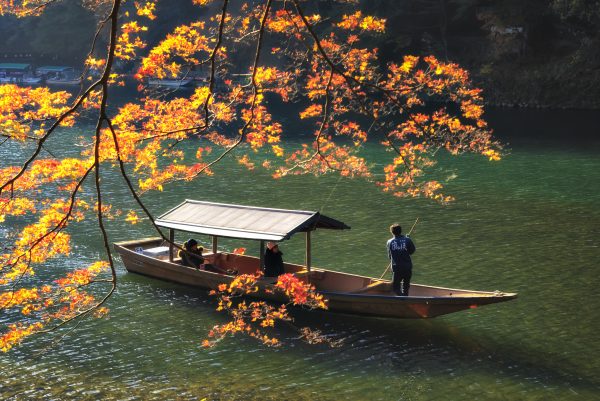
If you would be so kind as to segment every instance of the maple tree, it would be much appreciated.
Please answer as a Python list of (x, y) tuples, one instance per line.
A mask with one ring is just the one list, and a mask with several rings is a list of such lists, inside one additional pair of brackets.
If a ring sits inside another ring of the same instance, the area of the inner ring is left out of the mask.
[[(86, 0), (82, 3), (95, 11), (99, 19), (98, 30), (86, 61), (82, 91), (73, 99), (65, 92), (0, 85), (0, 136), (3, 144), (31, 144), (32, 152), (17, 165), (0, 165), (0, 222), (10, 222), (9, 244), (0, 253), (0, 310), (27, 315), (22, 323), (9, 326), (0, 337), (0, 349), (6, 351), (32, 333), (51, 331), (74, 320), (107, 313), (104, 305), (117, 286), (117, 277), (105, 226), (107, 218), (123, 218), (111, 206), (100, 180), (101, 171), (113, 169), (120, 173), (131, 195), (151, 223), (155, 221), (140, 197), (145, 191), (162, 190), (168, 183), (211, 175), (214, 163), (231, 156), (248, 169), (265, 168), (276, 178), (294, 174), (322, 174), (330, 172), (373, 180), (385, 191), (400, 197), (426, 197), (444, 203), (452, 200), (440, 182), (430, 179), (428, 173), (435, 163), (435, 154), (442, 149), (455, 156), (469, 151), (497, 161), (502, 151), (483, 118), (482, 91), (472, 86), (467, 72), (457, 65), (428, 57), (405, 56), (401, 62), (382, 65), (370, 38), (384, 33), (385, 19), (363, 14), (351, 3), (340, 4), (341, 14), (328, 18), (308, 12), (309, 4), (298, 0), (251, 2), (192, 0), (199, 9), (214, 14), (176, 27), (156, 44), (148, 45), (146, 36), (158, 14), (156, 1)], [(41, 284), (30, 277), (49, 259), (70, 254), (69, 226), (95, 215), (108, 259), (66, 274), (64, 278)], [(60, 129), (92, 117), (96, 127), (83, 139), (79, 155), (44, 152), (46, 143)], [(272, 105), (280, 102), (297, 107), (298, 119), (304, 121), (311, 138), (296, 148), (284, 140), (289, 133), (282, 117), (275, 114)], [(0, 0), (0, 14), (43, 18), (43, 11), (59, 0)], [(127, 68), (133, 66), (139, 97), (109, 112), (110, 89), (125, 84)], [(147, 87), (148, 79), (182, 79), (196, 77), (197, 89), (165, 96)], [(367, 140), (389, 151), (389, 159), (381, 172), (360, 152)], [(285, 311), (269, 309), (263, 304), (243, 304), (270, 326), (272, 318), (288, 319)], [(141, 220), (133, 209), (123, 219), (134, 224)], [(236, 319), (247, 319), (242, 311), (230, 309)], [(92, 193), (81, 190), (88, 181), (96, 187)], [(213, 331), (217, 337), (240, 327)], [(251, 330), (269, 344), (273, 338)], [(249, 287), (239, 287), (220, 290), (230, 292)], [(106, 39), (106, 47), (100, 46), (98, 38)]]

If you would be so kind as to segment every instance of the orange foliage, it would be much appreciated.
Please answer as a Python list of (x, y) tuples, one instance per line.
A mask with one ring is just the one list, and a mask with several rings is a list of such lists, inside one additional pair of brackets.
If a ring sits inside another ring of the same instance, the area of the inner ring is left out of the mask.
[(125, 60), (130, 60), (136, 58), (136, 51), (145, 47), (146, 45), (139, 35), (140, 32), (147, 31), (147, 27), (138, 25), (137, 21), (131, 21), (123, 24), (121, 27), (121, 34), (118, 39), (115, 50), (115, 56)]
[(140, 222), (140, 219), (136, 212), (132, 210), (133, 211), (129, 211), (127, 215), (125, 220), (131, 223), (132, 224), (136, 224)]
[[(47, 121), (51, 121), (61, 115), (68, 109), (67, 105), (70, 95), (66, 92), (52, 92), (47, 88), (25, 88), (10, 84), (0, 85), (0, 135), (21, 141), (25, 140), (31, 136), (35, 138), (42, 136), (45, 132)], [(66, 119), (62, 125), (73, 125), (73, 119)]]
[(202, 52), (207, 53), (211, 51), (208, 37), (201, 33), (205, 27), (205, 22), (200, 21), (177, 27), (173, 33), (168, 35), (161, 43), (153, 48), (148, 55), (142, 59), (142, 65), (138, 72), (138, 78), (151, 77), (164, 78), (168, 77), (173, 78), (177, 78), (184, 72), (181, 68), (185, 65), (175, 59), (180, 58), (187, 64), (196, 64), (201, 62), (197, 55)]
[(7, 310), (11, 308), (19, 308), (21, 313), (28, 316), (30, 320), (35, 319), (34, 323), (26, 325), (22, 323), (10, 324), (5, 332), (0, 335), (0, 350), (6, 352), (29, 336), (43, 330), (56, 320), (66, 322), (82, 314), (93, 312), (94, 316), (101, 317), (109, 311), (103, 307), (97, 307), (101, 303), (86, 291), (85, 287), (93, 283), (95, 277), (108, 269), (108, 262), (100, 261), (93, 264), (86, 268), (75, 270), (62, 279), (57, 280), (51, 285), (44, 285), (38, 288), (22, 288), (16, 291), (0, 292), (0, 310)]
[[(64, 257), (71, 252), (70, 226), (92, 215), (97, 219), (120, 216), (121, 211), (112, 209), (108, 199), (98, 199), (95, 191), (82, 190), (94, 182), (103, 198), (109, 198), (97, 172), (112, 169), (122, 174), (136, 195), (153, 190), (160, 191), (174, 181), (188, 181), (213, 174), (213, 164), (230, 155), (247, 169), (265, 168), (277, 179), (292, 174), (336, 174), (372, 179), (386, 192), (399, 197), (424, 197), (443, 203), (453, 200), (441, 183), (429, 177), (438, 151), (453, 155), (476, 153), (490, 160), (500, 160), (502, 150), (485, 122), (482, 91), (472, 86), (467, 71), (455, 64), (428, 57), (405, 56), (401, 61), (381, 65), (378, 49), (364, 38), (385, 32), (385, 19), (358, 12), (351, 3), (341, 5), (337, 18), (303, 14), (304, 2), (225, 2), (222, 14), (199, 17), (175, 28), (161, 40), (147, 46), (145, 35), (159, 19), (155, 1), (137, 0), (129, 11), (120, 10), (120, 0), (86, 0), (83, 4), (95, 10), (111, 33), (107, 50), (98, 45), (85, 62), (87, 74), (81, 97), (74, 99), (65, 92), (0, 84), (0, 142), (21, 147), (26, 142), (34, 148), (18, 163), (0, 165), (0, 223), (9, 225), (7, 244), (0, 252), (0, 309), (16, 309), (21, 313), (37, 315), (41, 324), (11, 325), (1, 341), (3, 351), (44, 327), (76, 317), (101, 303), (82, 289), (97, 282), (93, 278), (108, 267), (98, 265), (68, 273), (52, 285), (51, 293), (28, 287), (36, 270), (51, 258)], [(220, 308), (231, 312), (234, 319), (231, 325), (213, 330), (208, 345), (229, 334), (244, 332), (274, 346), (279, 340), (262, 330), (288, 318), (287, 309), (272, 309), (263, 303), (233, 303), (233, 298), (255, 291), (257, 277), (239, 277), (229, 286), (220, 290)], [(115, 56), (130, 67), (136, 65), (140, 93), (137, 98), (117, 108), (108, 102), (109, 87), (124, 84), (124, 73), (114, 61)], [(291, 302), (321, 308), (324, 301), (292, 277), (282, 276), (273, 290), (289, 294)], [(48, 149), (46, 140), (55, 136), (56, 127), (67, 127), (81, 121), (86, 127), (91, 117), (97, 126), (62, 149)], [(196, 90), (163, 95), (145, 87), (150, 78), (185, 78), (195, 78)], [(0, 12), (20, 16), (42, 14), (48, 0), (0, 0)], [(363, 145), (368, 142), (389, 151), (384, 160), (372, 160)], [(133, 224), (147, 220), (128, 210), (124, 220)], [(290, 125), (290, 116), (299, 116), (304, 125)], [(283, 117), (272, 105), (285, 102)], [(210, 0), (194, 0), (194, 4), (204, 8)], [(433, 111), (426, 104), (442, 105)]]
[[(219, 285), (218, 290), (210, 292), (219, 298), (217, 310), (227, 312), (231, 319), (228, 323), (214, 326), (209, 332), (207, 338), (201, 343), (205, 347), (212, 347), (228, 336), (239, 334), (245, 334), (255, 338), (268, 346), (281, 346), (280, 340), (269, 332), (268, 328), (274, 328), (277, 321), (294, 322), (288, 311), (288, 305), (302, 306), (314, 309), (327, 309), (327, 304), (322, 295), (316, 293), (314, 286), (304, 282), (293, 274), (286, 274), (279, 276), (276, 283), (262, 290), (258, 283), (263, 273), (257, 273), (253, 275), (246, 274), (237, 276), (228, 284), (224, 283)], [(263, 301), (248, 301), (242, 297), (254, 294), (262, 291), (273, 294), (282, 293), (289, 301), (277, 307)], [(333, 346), (338, 344), (306, 327), (301, 329), (302, 336), (310, 342), (327, 342)]]
[(0, 15), (12, 14), (18, 17), (35, 16), (39, 15), (43, 12), (46, 5), (53, 3), (49, 0), (0, 0)]
[(364, 31), (372, 31), (381, 33), (385, 31), (385, 24), (386, 20), (367, 15), (363, 17), (362, 12), (358, 11), (351, 15), (344, 15), (341, 22), (337, 23), (337, 27), (348, 30), (356, 30), (359, 28)]
[(153, 21), (156, 17), (155, 13), (156, 9), (156, 2), (154, 1), (147, 1), (143, 3), (139, 2), (134, 2), (135, 8), (136, 8), (136, 12), (138, 16), (143, 16)]

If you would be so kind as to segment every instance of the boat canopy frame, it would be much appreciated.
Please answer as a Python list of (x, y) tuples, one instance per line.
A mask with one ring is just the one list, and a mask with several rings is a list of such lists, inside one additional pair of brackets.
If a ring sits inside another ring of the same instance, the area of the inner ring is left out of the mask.
[(351, 229), (341, 221), (326, 216), (317, 211), (290, 210), (211, 202), (186, 199), (185, 201), (158, 217), (155, 221), (156, 226), (170, 229), (170, 254), (169, 259), (173, 261), (174, 230), (207, 235), (212, 237), (212, 252), (217, 253), (217, 238), (221, 237), (256, 240), (260, 242), (260, 264), (262, 268), (264, 253), (264, 241), (270, 241), (276, 242), (288, 239), (293, 235), (299, 232), (305, 232), (306, 238), (306, 249), (305, 262), (306, 268), (310, 271), (311, 263), (311, 243), (310, 232), (318, 228), (333, 229)]

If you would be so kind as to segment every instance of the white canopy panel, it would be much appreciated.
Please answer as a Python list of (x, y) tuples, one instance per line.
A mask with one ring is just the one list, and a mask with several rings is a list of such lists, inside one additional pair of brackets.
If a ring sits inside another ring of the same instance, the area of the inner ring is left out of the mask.
[(186, 201), (159, 217), (155, 222), (158, 226), (195, 233), (226, 237), (273, 241), (287, 239), (296, 232), (311, 231), (317, 228), (344, 229), (351, 228), (339, 221), (322, 215), (318, 212), (267, 208), (190, 200)]

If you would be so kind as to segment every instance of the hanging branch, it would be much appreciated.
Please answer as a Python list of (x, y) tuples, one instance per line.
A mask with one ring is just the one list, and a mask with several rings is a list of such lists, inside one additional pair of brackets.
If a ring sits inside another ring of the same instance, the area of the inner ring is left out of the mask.
[(258, 91), (258, 87), (256, 81), (256, 76), (258, 64), (263, 43), (263, 39), (266, 21), (272, 4), (272, 0), (268, 0), (262, 17), (256, 47), (253, 65), (253, 70), (251, 80), (253, 91), (252, 100), (250, 110), (251, 115), (242, 128), (238, 139), (215, 159), (198, 171), (195, 175), (196, 177), (220, 161), (234, 149), (238, 147), (243, 141), (250, 125), (253, 121), (255, 117), (255, 110)]

